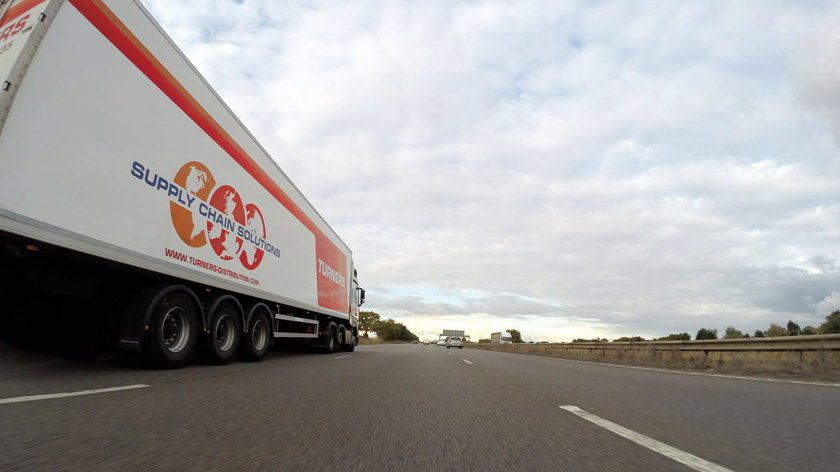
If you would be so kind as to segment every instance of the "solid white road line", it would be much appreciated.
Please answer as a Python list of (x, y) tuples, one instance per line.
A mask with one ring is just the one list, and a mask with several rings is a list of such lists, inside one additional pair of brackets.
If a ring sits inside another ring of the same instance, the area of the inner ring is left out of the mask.
[(474, 363), (465, 359), (461, 359), (466, 363), (471, 365)]
[(451, 355), (451, 352), (447, 352), (449, 351), (445, 352), (449, 355)]
[(685, 465), (695, 470), (705, 472), (732, 472), (731, 470), (705, 460), (660, 442), (585, 411), (575, 406), (560, 406), (560, 408), (570, 412), (605, 429), (680, 463)]
[(342, 356), (334, 357), (336, 359), (341, 359), (350, 357), (353, 355), (346, 355)]
[(0, 399), (0, 404), (36, 401), (50, 399), (67, 397), (88, 395), (135, 389), (150, 387), (149, 385), (141, 384), (127, 386), (114, 387), (92, 390), (88, 390), (73, 392), (67, 392), (51, 394), (17, 397)]

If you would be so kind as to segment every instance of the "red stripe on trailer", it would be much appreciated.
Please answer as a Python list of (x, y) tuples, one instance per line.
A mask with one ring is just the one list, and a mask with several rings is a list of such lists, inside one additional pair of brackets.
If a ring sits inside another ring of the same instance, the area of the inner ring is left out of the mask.
[(12, 20), (15, 19), (24, 13), (38, 5), (46, 1), (47, 0), (25, 0), (12, 6), (5, 12), (0, 20), (0, 29)]
[(0, 28), (5, 27), (8, 23), (32, 9), (48, 0), (24, 0), (21, 2), (13, 5), (4, 13), (2, 18), (0, 18)]
[(341, 287), (319, 271), (319, 260), (323, 262), (343, 275), (347, 273), (347, 264), (346, 257), (323, 232), (235, 141), (138, 39), (101, 0), (70, 0), (70, 3), (126, 57), (199, 127), (297, 219), (314, 234), (316, 245), (316, 257), (314, 262), (318, 292), (318, 302), (320, 306), (345, 313), (349, 312), (348, 299), (346, 287)]

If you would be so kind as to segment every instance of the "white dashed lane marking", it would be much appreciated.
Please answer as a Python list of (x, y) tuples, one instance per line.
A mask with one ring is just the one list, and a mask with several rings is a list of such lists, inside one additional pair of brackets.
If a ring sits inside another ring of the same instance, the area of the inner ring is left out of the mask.
[(0, 404), (26, 402), (69, 397), (89, 395), (114, 392), (119, 391), (136, 389), (149, 387), (149, 385), (141, 384), (133, 385), (81, 391), (27, 396), (0, 399)]
[(559, 407), (562, 409), (568, 411), (584, 419), (627, 439), (695, 470), (703, 472), (732, 472), (731, 470), (710, 462), (688, 453), (616, 424), (583, 410), (575, 406), (569, 405)]

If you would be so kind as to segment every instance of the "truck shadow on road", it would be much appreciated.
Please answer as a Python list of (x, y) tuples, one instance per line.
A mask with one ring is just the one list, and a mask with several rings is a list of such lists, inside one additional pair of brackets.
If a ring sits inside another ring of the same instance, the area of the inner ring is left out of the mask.
[[(87, 346), (82, 350), (79, 345), (72, 349), (63, 349), (55, 345), (14, 342), (0, 339), (0, 374), (27, 371), (47, 375), (53, 371), (61, 371), (64, 376), (69, 372), (146, 371), (159, 371), (142, 353), (120, 351), (114, 348), (92, 346)], [(289, 348), (281, 350), (270, 350), (260, 364), (272, 364), (302, 357), (311, 357), (320, 358), (325, 357), (310, 350)], [(190, 362), (180, 369), (205, 368), (224, 368), (228, 366), (206, 366), (194, 355)], [(234, 359), (229, 366), (239, 364), (254, 365)]]

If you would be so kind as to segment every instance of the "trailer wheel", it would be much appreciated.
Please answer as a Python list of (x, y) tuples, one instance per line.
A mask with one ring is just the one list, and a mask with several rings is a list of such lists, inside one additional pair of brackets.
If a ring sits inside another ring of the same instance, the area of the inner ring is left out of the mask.
[(335, 353), (338, 349), (338, 337), (336, 325), (334, 323), (330, 323), (327, 337), (326, 342), (323, 348), (323, 352), (327, 354)]
[(358, 340), (354, 333), (351, 330), (351, 343), (349, 344), (345, 344), (341, 346), (343, 350), (348, 352), (352, 352), (355, 350), (355, 346), (357, 345)]
[(354, 352), (357, 342), (354, 336), (353, 342), (352, 342), (348, 345), (344, 345), (344, 350), (348, 352)]
[(223, 365), (228, 363), (237, 352), (241, 336), (240, 315), (235, 306), (229, 303), (221, 303), (214, 311), (208, 323), (209, 332), (203, 336), (199, 351), (199, 357), (206, 363), (216, 365)]
[(197, 344), (197, 317), (195, 305), (187, 295), (178, 291), (173, 291), (162, 298), (154, 308), (149, 324), (146, 348), (146, 353), (153, 362), (159, 367), (169, 369), (180, 367), (186, 362), (192, 354)]
[(239, 354), (239, 358), (244, 361), (251, 362), (257, 362), (262, 360), (268, 350), (272, 333), (272, 328), (264, 311), (260, 310), (253, 314), (248, 323), (248, 331), (240, 342)]

